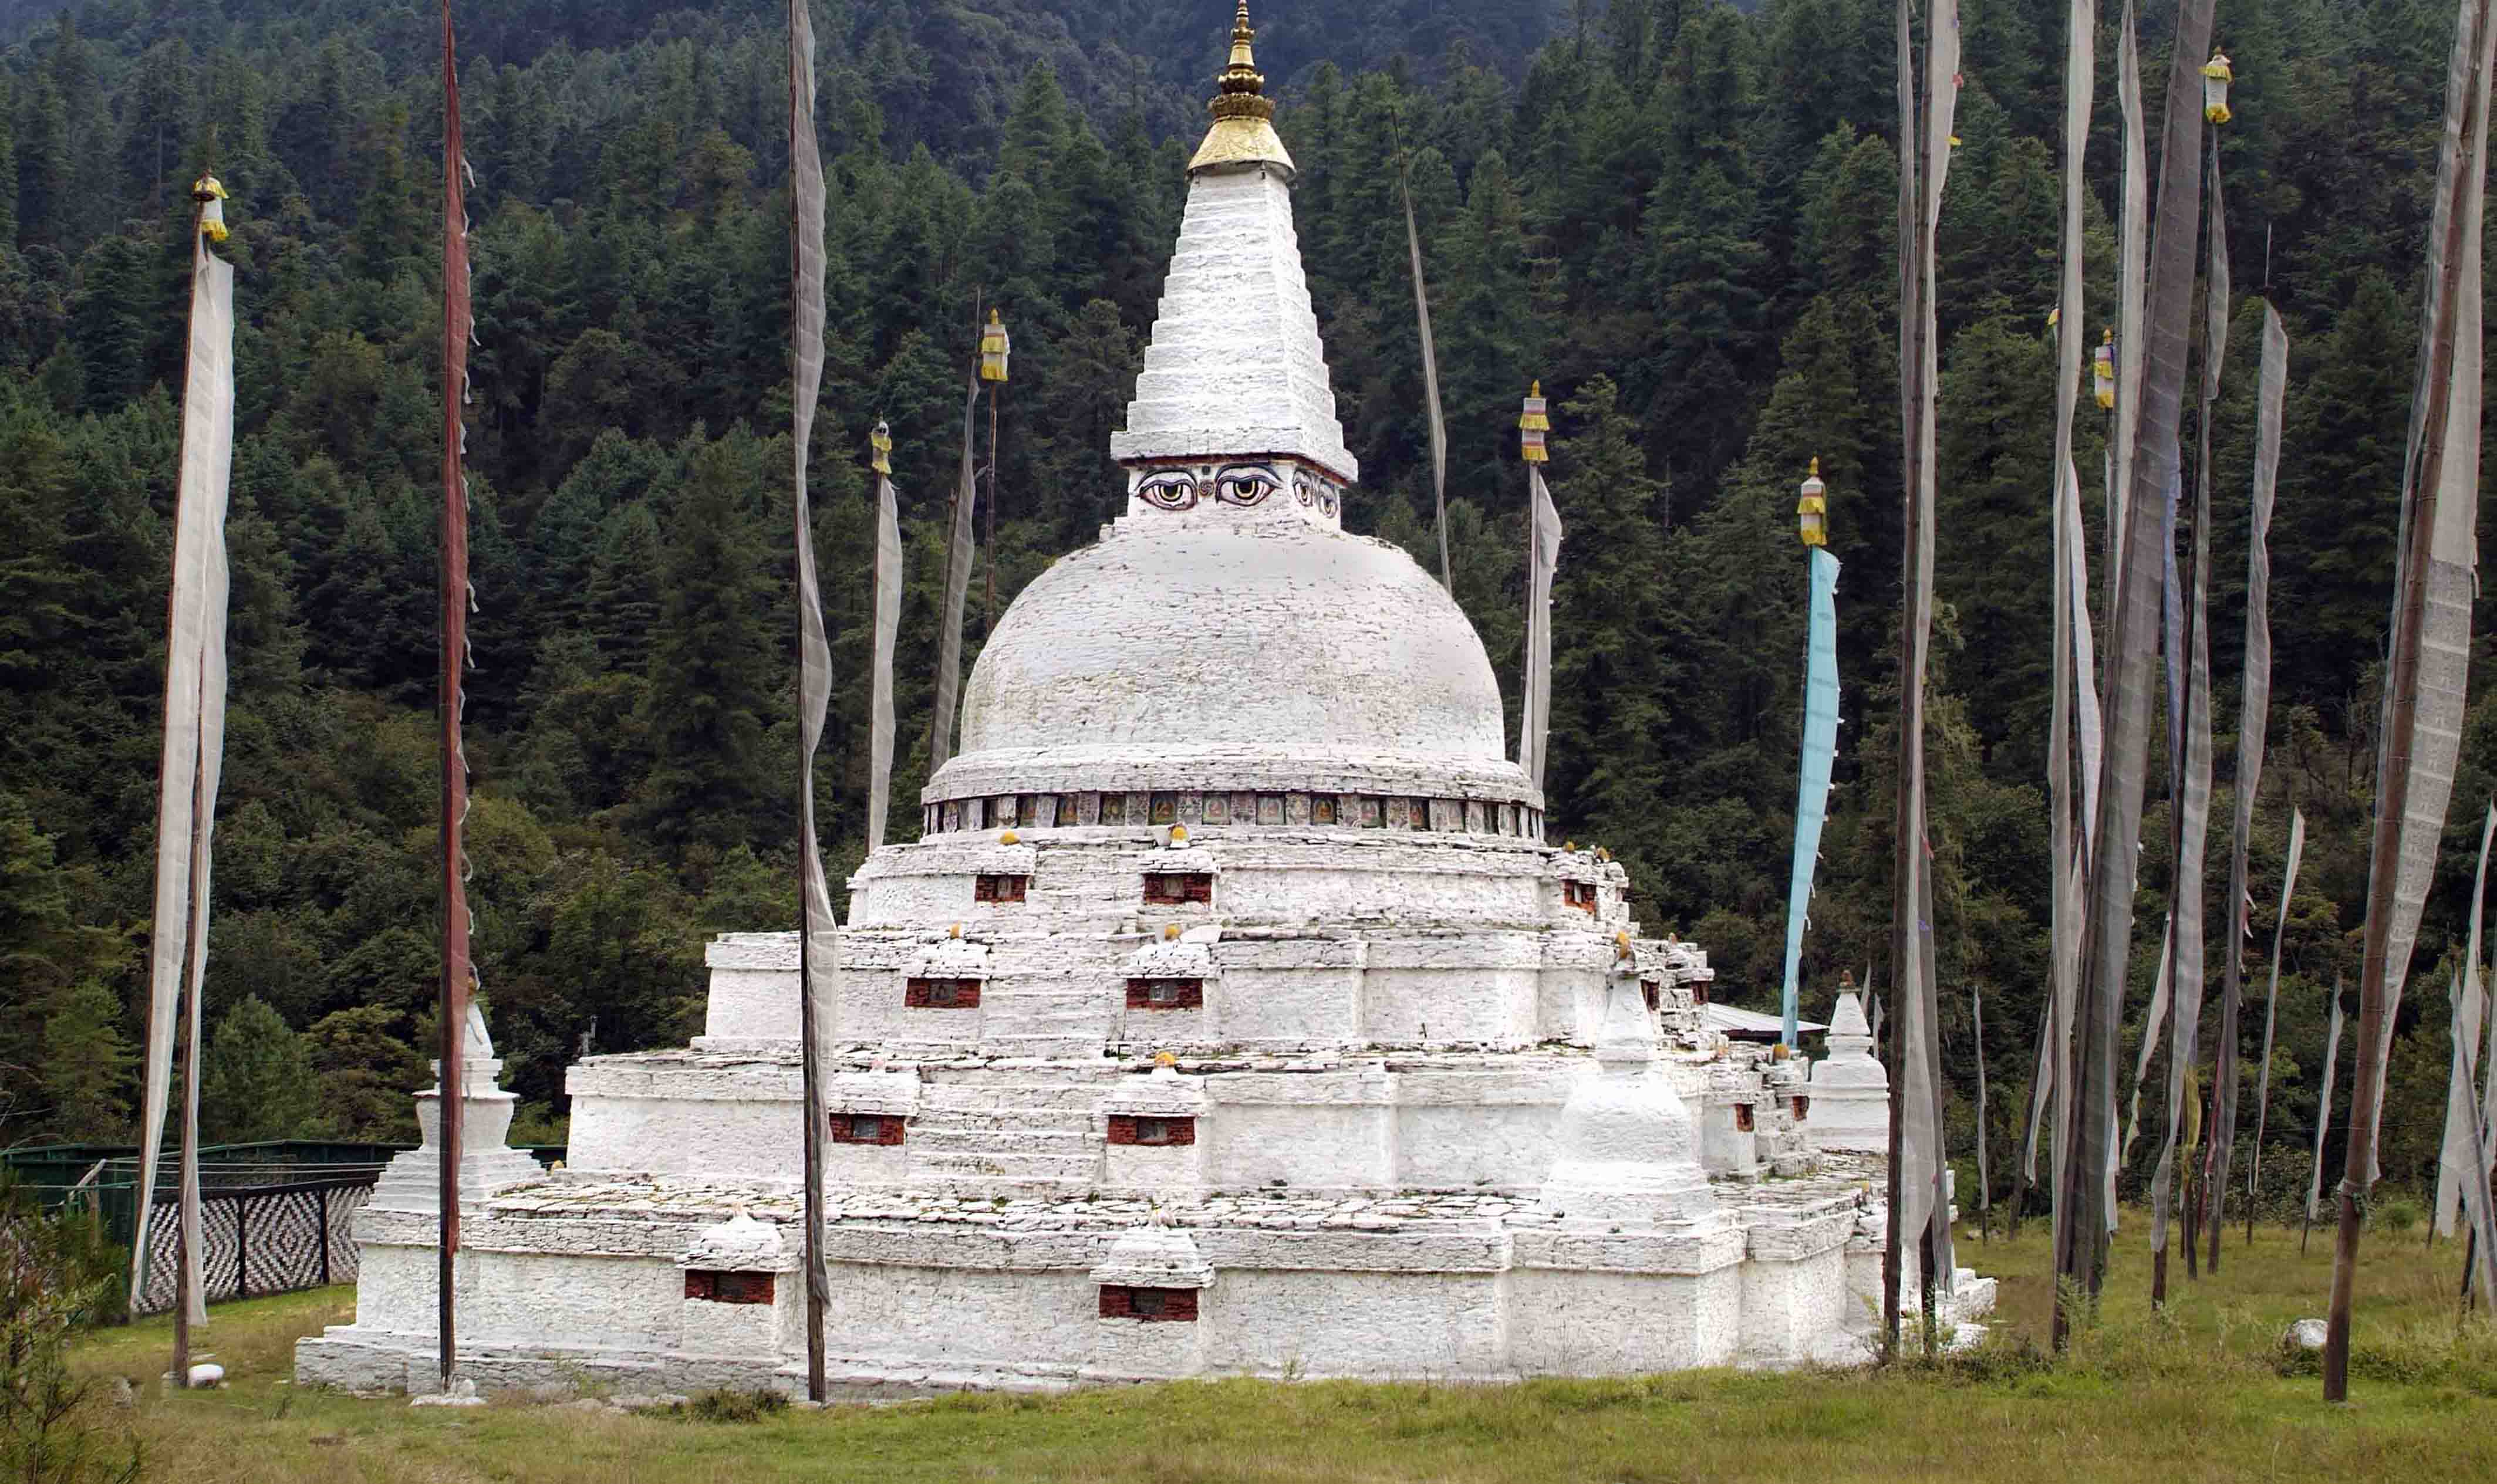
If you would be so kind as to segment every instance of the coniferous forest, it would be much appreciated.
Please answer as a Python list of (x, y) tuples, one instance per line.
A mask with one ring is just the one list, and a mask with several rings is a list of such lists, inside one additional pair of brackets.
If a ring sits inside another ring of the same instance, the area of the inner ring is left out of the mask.
[[(432, 8), (394, 0), (0, 2), (0, 1143), (132, 1137), (178, 433), (191, 177), (212, 168), (232, 191), (239, 387), (232, 523), (232, 717), (219, 819), (204, 1083), (207, 1138), (410, 1137), (434, 989), (440, 94)], [(1873, 0), (1266, 0), (1257, 47), (1298, 167), (1296, 220), (1349, 445), (1364, 462), (1353, 527), (1435, 553), (1419, 346), (1406, 264), (1399, 179), (1408, 178), (1425, 243), (1449, 433), (1453, 583), (1501, 672), (1513, 719), (1526, 584), (1517, 403), (1531, 379), (1553, 395), (1555, 496), (1567, 528), (1557, 587), (1550, 811), (1554, 837), (1606, 845), (1629, 867), (1643, 922), (1703, 942), (1719, 997), (1775, 1008), (1792, 826), (1806, 564), (1793, 528), (1796, 487), (1817, 456), (1829, 485), (1845, 690), (1838, 790), (1807, 944), (1806, 1014), (1827, 1010), (1840, 968), (1887, 977), (1900, 525), (1893, 7)], [(706, 935), (793, 925), (796, 903), (793, 582), (788, 539), (786, 93), (782, 9), (764, 0), (476, 0), (459, 6), (479, 344), (472, 355), (476, 950), (497, 1049), (526, 1105), (516, 1139), (559, 1138), (563, 1065), (698, 1031)], [(814, 0), (830, 184), (831, 341), (813, 470), (838, 688), (819, 769), (836, 880), (863, 858), (870, 548), (867, 429), (891, 423), (908, 565), (899, 663), (898, 830), (924, 779), (943, 529), (980, 304), (1012, 326), (996, 539), (973, 575), (970, 646), (997, 610), (1123, 505), (1106, 436), (1122, 425), (1231, 0)], [(2425, 0), (2221, 0), (2218, 36), (2236, 63), (2235, 118), (2220, 134), (2237, 300), (2212, 450), (2215, 551), (2211, 647), (2222, 728), (2234, 727), (2253, 441), (2256, 354), (2264, 297), (2286, 316), (2292, 351), (2279, 506), (2271, 542), (2276, 701), (2257, 813), (2249, 995), (2260, 995), (2292, 807), (2309, 821), (2305, 868), (2290, 906), (2270, 1134), (2278, 1185), (2297, 1187), (2319, 1095), (2327, 995), (2355, 976), (2379, 687), (2451, 8)], [(2045, 744), (2063, 5), (1963, 0), (1966, 67), (1942, 230), (1939, 593), (1930, 767), (1951, 1151), (1973, 1176), (1973, 990), (1985, 999), (1995, 1181), (2007, 1187), (2047, 972)], [(2449, 834), (2392, 1062), (2384, 1169), (2397, 1183), (2433, 1170), (2448, 1061), (2442, 985), (2467, 909), (2470, 837), (2497, 786), (2497, 710), (2474, 707)], [(2119, 134), (2105, 40), (2088, 185), (2092, 328), (2111, 318)], [(2168, 886), (2165, 789), (2153, 786), (2139, 888), (2141, 1012)], [(2079, 460), (2096, 588), (2104, 416), (2084, 397)], [(2143, 15), (2153, 164), (2169, 52), (2163, 7)], [(2220, 962), (2225, 869), (2214, 868), (2211, 963)]]

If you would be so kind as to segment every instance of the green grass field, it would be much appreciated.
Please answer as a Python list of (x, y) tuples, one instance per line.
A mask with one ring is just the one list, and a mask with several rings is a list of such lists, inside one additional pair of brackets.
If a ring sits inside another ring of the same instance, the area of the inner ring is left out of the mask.
[(2166, 1314), (2148, 1310), (2144, 1221), (2123, 1232), (2102, 1321), (2060, 1366), (2039, 1359), (2051, 1293), (2044, 1230), (1963, 1249), (1963, 1261), (2005, 1280), (1995, 1336), (1976, 1355), (1938, 1370), (1768, 1374), (1719, 1371), (1613, 1381), (1542, 1381), (1513, 1386), (1227, 1382), (1106, 1389), (1049, 1399), (969, 1396), (727, 1424), (509, 1403), (462, 1411), (301, 1391), (288, 1384), (294, 1338), (350, 1316), (346, 1288), (218, 1308), (203, 1342), (231, 1371), (225, 1391), (165, 1396), (151, 1382), (165, 1368), (170, 1328), (161, 1319), (98, 1336), (79, 1351), (84, 1372), (151, 1378), (135, 1412), (100, 1407), (108, 1425), (134, 1428), (152, 1479), (219, 1484), (328, 1481), (697, 1484), (731, 1480), (1465, 1481), (2016, 1478), (2027, 1481), (2320, 1477), (2363, 1480), (2497, 1480), (2497, 1338), (2484, 1323), (2458, 1328), (2451, 1295), (2460, 1256), (2450, 1243), (2424, 1258), (2418, 1235), (2372, 1235), (2365, 1249), (2351, 1406), (2326, 1407), (2314, 1374), (2280, 1374), (2273, 1345), (2289, 1320), (2322, 1312), (2329, 1273), (2328, 1232), (2301, 1258), (2294, 1231), (2260, 1230), (2252, 1250), (2232, 1235), (2219, 1278), (2186, 1282), (2179, 1263)]

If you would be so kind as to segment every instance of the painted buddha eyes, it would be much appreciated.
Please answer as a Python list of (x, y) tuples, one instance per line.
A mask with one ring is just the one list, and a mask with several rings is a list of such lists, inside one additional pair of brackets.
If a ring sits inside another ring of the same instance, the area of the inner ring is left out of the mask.
[[(1269, 465), (1242, 463), (1223, 466), (1203, 480), (1190, 470), (1168, 470), (1143, 479), (1136, 488), (1136, 496), (1154, 508), (1170, 511), (1185, 511), (1195, 508), (1203, 498), (1242, 508), (1255, 507), (1284, 488), (1283, 479)], [(1305, 488), (1299, 501), (1306, 506), (1312, 500)]]
[(1139, 485), (1137, 494), (1145, 502), (1159, 509), (1178, 511), (1192, 509), (1198, 502), (1198, 486), (1193, 476), (1183, 470), (1150, 476)]
[(1221, 502), (1243, 507), (1253, 507), (1283, 487), (1280, 479), (1270, 467), (1251, 464), (1236, 464), (1223, 467), (1214, 480), (1215, 496)]

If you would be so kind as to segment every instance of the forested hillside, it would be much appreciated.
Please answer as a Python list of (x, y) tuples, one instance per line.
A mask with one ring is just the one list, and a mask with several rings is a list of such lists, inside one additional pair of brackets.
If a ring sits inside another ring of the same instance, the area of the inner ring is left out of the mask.
[[(231, 189), (238, 273), (233, 718), (218, 819), (209, 1136), (408, 1134), (430, 1029), (439, 117), (433, 11), (389, 0), (0, 6), (0, 1139), (126, 1137), (145, 939), (188, 207), (182, 187), (213, 164)], [(1551, 774), (1554, 835), (1609, 845), (1631, 870), (1643, 921), (1708, 946), (1724, 999), (1768, 1004), (1776, 993), (1797, 742), (1804, 563), (1793, 534), (1794, 487), (1819, 458), (1842, 586), (1843, 749), (1806, 1005), (1824, 1008), (1839, 967), (1886, 959), (1898, 491), (1891, 7), (1877, 0), (1280, 0), (1259, 9), (1347, 440), (1366, 475), (1354, 527), (1428, 546), (1427, 438), (1396, 180), (1408, 168), (1425, 237), (1450, 435), (1456, 592), (1485, 637), (1514, 711), (1524, 589), (1516, 400), (1535, 376), (1553, 395), (1562, 554)], [(672, 1042), (699, 1027), (701, 942), (794, 920), (784, 95), (780, 7), (480, 0), (461, 5), (479, 339), (472, 892), (490, 1019), (543, 1137), (584, 1050)], [(838, 688), (819, 784), (836, 877), (862, 858), (869, 546), (862, 452), (892, 422), (909, 563), (900, 661), (906, 802), (923, 782), (940, 552), (975, 302), (1000, 302), (1015, 332), (996, 552), (998, 605), (1122, 504), (1106, 436), (1122, 423), (1230, 0), (816, 0), (831, 192), (832, 341), (814, 473)], [(2258, 813), (2253, 925), (2268, 942), (2291, 805), (2311, 821), (2292, 914), (2272, 1132), (2302, 1149), (2316, 1099), (2325, 992), (2354, 965), (2426, 203), (2451, 12), (2427, 0), (2222, 0), (2219, 36), (2235, 58), (2237, 118), (2221, 135), (2234, 249), (2235, 344), (2213, 427), (2218, 578), (2212, 647), (2223, 725), (2234, 725), (2259, 294), (2287, 317), (2293, 352), (2275, 533), (2273, 757)], [(2047, 470), (2062, 5), (1975, 0), (1942, 234), (1941, 561), (1933, 804), (1947, 1059), (1972, 1092), (1972, 990), (1982, 990), (1997, 1150), (2020, 1114), (2046, 953)], [(2394, 1060), (2386, 1169), (2400, 1180), (2430, 1166), (2447, 1055), (2444, 1002), (2415, 987)], [(2441, 985), (2473, 827), (2497, 781), (2497, 714), (2476, 710), (2417, 986)], [(2109, 300), (2117, 131), (2103, 97), (2094, 134), (2092, 322)], [(2168, 880), (2154, 803), (2139, 914), (2152, 947)], [(2154, 103), (2169, 62), (2163, 6), (2144, 18)], [(2103, 429), (2083, 404), (2081, 465), (2096, 470)]]

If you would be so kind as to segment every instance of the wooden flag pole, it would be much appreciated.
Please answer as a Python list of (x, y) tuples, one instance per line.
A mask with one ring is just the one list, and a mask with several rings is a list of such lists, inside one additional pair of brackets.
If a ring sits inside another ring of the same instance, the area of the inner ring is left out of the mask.
[(442, 381), (443, 496), (441, 521), (439, 697), (441, 796), (440, 800), (441, 957), (438, 1007), (440, 1167), (437, 1283), (439, 1381), (444, 1392), (452, 1390), (457, 1372), (456, 1264), (460, 1233), (459, 1173), (462, 1157), (465, 1030), (470, 986), (470, 932), (462, 871), (467, 782), (461, 735), (462, 671), (467, 648), (468, 542), (462, 423), (466, 356), (471, 330), (464, 216), (464, 158), (457, 80), (456, 41), (450, 0), (442, 0), (442, 66), (445, 109)]

